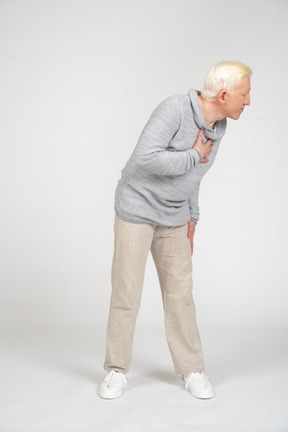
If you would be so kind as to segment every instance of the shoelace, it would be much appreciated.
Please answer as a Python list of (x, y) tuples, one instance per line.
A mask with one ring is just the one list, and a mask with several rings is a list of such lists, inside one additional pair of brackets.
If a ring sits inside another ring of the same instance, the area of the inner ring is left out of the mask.
[(105, 380), (106, 384), (106, 386), (110, 388), (116, 386), (119, 382), (119, 381), (123, 380), (126, 385), (127, 381), (124, 375), (121, 373), (115, 371), (111, 371), (107, 376)]
[(185, 389), (186, 388), (187, 388), (191, 382), (191, 381), (195, 383), (196, 384), (200, 384), (206, 387), (207, 387), (207, 381), (208, 377), (204, 374), (201, 372), (197, 372), (195, 373), (191, 373), (186, 379)]

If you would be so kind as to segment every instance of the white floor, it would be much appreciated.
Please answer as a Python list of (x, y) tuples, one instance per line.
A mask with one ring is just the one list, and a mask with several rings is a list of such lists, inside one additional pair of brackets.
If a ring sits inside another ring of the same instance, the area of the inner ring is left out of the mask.
[(102, 336), (97, 337), (97, 332), (71, 329), (67, 331), (46, 331), (20, 332), (4, 336), (1, 343), (0, 420), (0, 432), (110, 432), (165, 431), (226, 432), (269, 432), (288, 431), (288, 361), (287, 336), (285, 331), (258, 329), (225, 331), (217, 329), (201, 332), (206, 356), (207, 372), (218, 394), (211, 400), (197, 400), (184, 391), (181, 379), (174, 374), (162, 329), (137, 329), (133, 359), (128, 385), (122, 398), (110, 401), (102, 400), (97, 395), (97, 388), (104, 376), (102, 368), (104, 342)]

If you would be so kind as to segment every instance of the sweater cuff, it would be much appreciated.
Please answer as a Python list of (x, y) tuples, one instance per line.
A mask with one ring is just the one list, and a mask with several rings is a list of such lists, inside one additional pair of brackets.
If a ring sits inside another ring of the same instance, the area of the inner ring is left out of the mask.
[(197, 149), (192, 148), (191, 150), (192, 150), (195, 161), (195, 164), (197, 164), (201, 162), (202, 158), (201, 154), (200, 153)]

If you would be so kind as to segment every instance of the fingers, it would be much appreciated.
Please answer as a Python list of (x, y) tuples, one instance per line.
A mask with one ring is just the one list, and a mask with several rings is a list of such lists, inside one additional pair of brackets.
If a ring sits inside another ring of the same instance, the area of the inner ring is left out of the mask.
[(212, 151), (213, 146), (212, 141), (210, 138), (209, 140), (208, 140), (204, 143), (202, 143), (202, 145), (205, 150), (203, 151), (205, 151), (205, 155), (208, 156)]
[(203, 162), (208, 162), (207, 156), (208, 157), (209, 156), (211, 152), (213, 147), (212, 140), (210, 139), (209, 138), (206, 142), (202, 143), (202, 139), (204, 134), (204, 132), (202, 129), (198, 131), (198, 132), (196, 140), (193, 146), (196, 150), (198, 150), (201, 155), (202, 160), (200, 161)]
[(205, 163), (209, 162), (208, 156), (211, 154), (212, 150), (212, 145), (211, 143), (211, 148), (206, 155), (201, 161), (201, 163)]
[(190, 240), (191, 252), (191, 256), (193, 252), (194, 237), (196, 225), (196, 223), (192, 220), (188, 222), (188, 227), (187, 236)]
[(192, 256), (193, 252), (194, 238), (193, 231), (188, 230), (187, 236), (190, 240), (191, 254)]
[(191, 251), (191, 255), (192, 257), (194, 246), (194, 241), (193, 237), (190, 237), (190, 243)]
[(211, 143), (210, 147), (209, 145), (209, 151), (208, 149), (207, 155), (208, 157), (211, 153), (213, 148), (213, 144)]
[(200, 129), (197, 135), (196, 141), (199, 140), (201, 140), (202, 143), (202, 139), (204, 132), (204, 130), (202, 129)]
[(213, 147), (213, 145), (211, 140), (207, 140), (205, 144), (202, 144), (207, 148), (206, 153), (202, 160), (201, 161), (202, 163), (206, 163), (210, 161), (209, 160), (208, 158), (212, 151)]
[(211, 152), (212, 151), (213, 143), (212, 145), (212, 140), (210, 139), (208, 140), (203, 144), (207, 149), (207, 150)]

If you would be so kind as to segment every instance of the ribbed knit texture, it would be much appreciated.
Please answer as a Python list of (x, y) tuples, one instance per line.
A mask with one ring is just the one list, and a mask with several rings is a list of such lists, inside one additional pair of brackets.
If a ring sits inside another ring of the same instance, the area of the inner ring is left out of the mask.
[[(171, 226), (178, 226), (183, 225), (192, 219), (197, 222), (199, 218), (199, 212), (198, 197), (200, 181), (213, 163), (226, 128), (226, 119), (216, 122), (213, 129), (209, 128), (205, 122), (199, 105), (198, 94), (197, 90), (190, 90), (188, 94), (172, 96), (161, 103), (153, 112), (140, 137), (135, 149), (122, 172), (115, 194), (115, 210), (118, 217), (131, 222)], [(209, 162), (201, 163), (201, 157), (199, 152), (192, 148), (196, 140), (200, 128), (204, 130), (203, 143), (208, 139), (212, 139), (213, 149), (209, 157)]]

